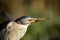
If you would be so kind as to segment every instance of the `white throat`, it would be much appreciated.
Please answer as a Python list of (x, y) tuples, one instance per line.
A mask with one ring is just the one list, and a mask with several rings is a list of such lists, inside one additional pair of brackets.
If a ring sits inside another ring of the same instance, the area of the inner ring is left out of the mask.
[(23, 25), (22, 23), (22, 25), (18, 24), (23, 27), (20, 28), (28, 28), (28, 27), (30, 24)]

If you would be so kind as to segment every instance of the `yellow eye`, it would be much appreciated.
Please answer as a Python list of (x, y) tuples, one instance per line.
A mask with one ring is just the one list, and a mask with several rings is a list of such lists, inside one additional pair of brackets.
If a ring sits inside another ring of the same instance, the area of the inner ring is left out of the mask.
[(29, 21), (32, 21), (32, 19), (29, 19)]

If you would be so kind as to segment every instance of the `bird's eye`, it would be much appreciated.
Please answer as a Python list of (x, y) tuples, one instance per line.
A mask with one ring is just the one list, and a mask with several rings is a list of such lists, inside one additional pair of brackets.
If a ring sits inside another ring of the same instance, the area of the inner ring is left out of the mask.
[(28, 20), (31, 21), (32, 21), (32, 19)]

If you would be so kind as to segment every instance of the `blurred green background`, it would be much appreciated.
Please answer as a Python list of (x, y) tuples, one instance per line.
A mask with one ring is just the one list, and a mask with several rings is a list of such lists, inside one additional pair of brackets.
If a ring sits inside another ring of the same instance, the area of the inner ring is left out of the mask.
[[(43, 18), (51, 18), (48, 20), (42, 21), (35, 23), (33, 23), (28, 27), (27, 32), (23, 38), (20, 40), (60, 40), (60, 0), (0, 0), (0, 12), (3, 11), (7, 11), (9, 15), (11, 15), (14, 19), (14, 20), (22, 16), (26, 15), (34, 17)], [(3, 17), (0, 17), (0, 23), (1, 23), (5, 21), (6, 21), (7, 18)]]

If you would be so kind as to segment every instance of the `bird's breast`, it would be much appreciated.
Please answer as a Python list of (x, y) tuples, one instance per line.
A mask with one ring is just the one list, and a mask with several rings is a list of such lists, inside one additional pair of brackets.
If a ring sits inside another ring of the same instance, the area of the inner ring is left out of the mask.
[[(26, 32), (27, 29), (28, 28), (23, 25), (20, 25), (16, 23), (12, 24), (14, 25), (6, 26), (11, 28), (8, 29), (7, 27), (7, 33), (6, 34), (8, 39), (11, 40), (18, 40), (22, 38)], [(10, 24), (11, 24), (11, 23), (10, 22)]]

